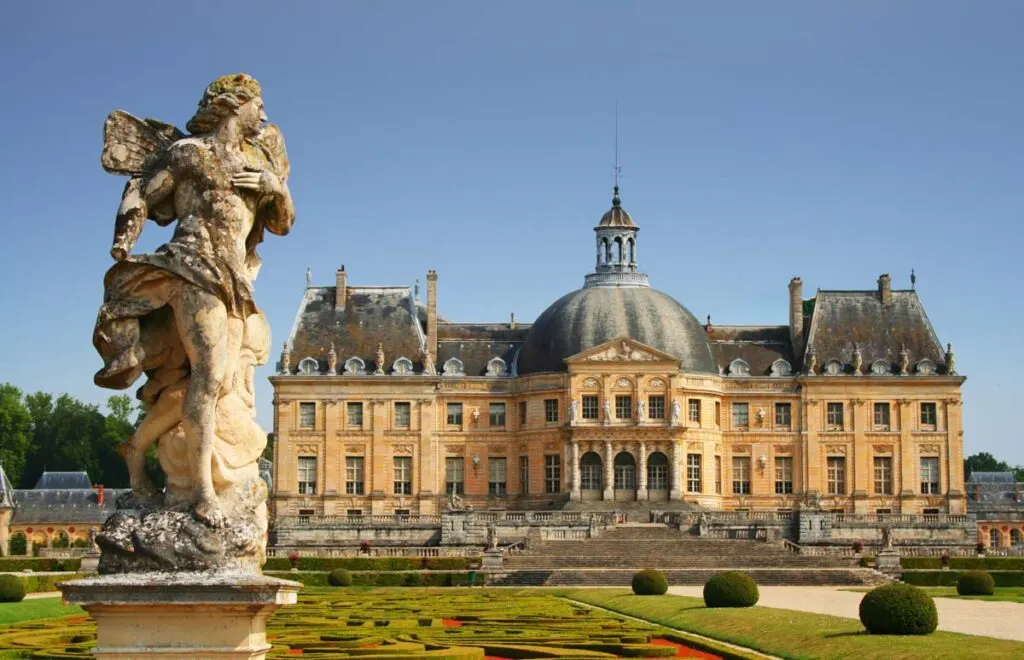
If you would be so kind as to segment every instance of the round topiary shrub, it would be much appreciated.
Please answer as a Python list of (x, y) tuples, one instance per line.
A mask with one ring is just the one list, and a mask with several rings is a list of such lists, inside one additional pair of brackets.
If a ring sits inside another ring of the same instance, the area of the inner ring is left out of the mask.
[(331, 570), (328, 576), (328, 581), (331, 586), (340, 587), (347, 587), (352, 585), (352, 577), (348, 570), (339, 568)]
[(0, 575), (0, 602), (18, 602), (22, 601), (26, 593), (25, 584), (19, 577), (12, 575)]
[(993, 595), (994, 591), (994, 581), (991, 575), (987, 571), (979, 570), (970, 570), (961, 574), (957, 582), (957, 593), (960, 595)]
[(918, 635), (929, 634), (935, 631), (938, 621), (937, 611), (932, 598), (921, 589), (907, 584), (894, 583), (877, 587), (864, 596), (859, 607), (860, 620), (870, 634)]
[(721, 607), (750, 607), (756, 604), (759, 598), (759, 591), (756, 583), (748, 574), (741, 572), (731, 571), (715, 575), (704, 585), (703, 594), (706, 607), (714, 608)]
[(664, 574), (658, 571), (650, 569), (645, 569), (635, 574), (632, 580), (632, 590), (635, 595), (662, 595), (667, 592), (668, 582)]

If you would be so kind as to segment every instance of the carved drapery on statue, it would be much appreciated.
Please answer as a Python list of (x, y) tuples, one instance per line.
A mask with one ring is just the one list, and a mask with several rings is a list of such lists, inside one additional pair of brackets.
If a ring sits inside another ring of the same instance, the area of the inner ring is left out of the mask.
[[(218, 78), (207, 89), (189, 126), (189, 137), (172, 126), (115, 111), (106, 120), (102, 164), (109, 172), (129, 175), (116, 221), (112, 255), (117, 263), (106, 273), (104, 302), (99, 311), (93, 341), (105, 364), (95, 377), (97, 385), (123, 390), (145, 373), (147, 380), (137, 393), (148, 411), (141, 425), (121, 450), (128, 465), (132, 489), (96, 539), (103, 551), (99, 571), (242, 569), (258, 572), (264, 560), (267, 525), (266, 488), (256, 464), (266, 444), (266, 432), (255, 422), (254, 370), (269, 358), (269, 325), (253, 300), (253, 283), (261, 263), (256, 251), (265, 231), (284, 236), (290, 229), (295, 215), (286, 183), (289, 167), (282, 136), (274, 125), (265, 125), (260, 85), (245, 73)], [(151, 254), (129, 255), (147, 218), (164, 225), (178, 220), (172, 239)], [(145, 452), (155, 442), (166, 485), (160, 493), (142, 471)]]

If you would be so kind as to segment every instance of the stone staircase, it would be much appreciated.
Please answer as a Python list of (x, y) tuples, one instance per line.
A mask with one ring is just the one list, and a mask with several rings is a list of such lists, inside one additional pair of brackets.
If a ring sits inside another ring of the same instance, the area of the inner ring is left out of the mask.
[(750, 540), (730, 540), (701, 538), (658, 524), (627, 524), (609, 530), (597, 537), (583, 541), (543, 541), (532, 538), (525, 553), (505, 557), (503, 576), (492, 576), (491, 583), (509, 585), (606, 586), (629, 585), (635, 571), (644, 568), (655, 568), (664, 572), (672, 585), (700, 585), (716, 573), (726, 570), (741, 570), (750, 574), (761, 585), (856, 585), (881, 583), (886, 580), (874, 570), (857, 567), (852, 559), (840, 557), (813, 557), (795, 554), (781, 546)]

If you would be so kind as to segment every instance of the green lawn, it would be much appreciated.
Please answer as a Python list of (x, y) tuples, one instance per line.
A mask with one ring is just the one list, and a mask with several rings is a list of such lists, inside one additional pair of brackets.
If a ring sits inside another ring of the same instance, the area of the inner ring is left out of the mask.
[(55, 597), (26, 600), (16, 603), (0, 603), (0, 625), (7, 625), (18, 622), (52, 618), (78, 614), (82, 614), (83, 610), (77, 606), (66, 606), (62, 604), (61, 599)]
[(1024, 643), (951, 633), (938, 632), (925, 636), (872, 636), (865, 633), (858, 620), (769, 608), (717, 609), (704, 608), (702, 599), (678, 596), (634, 596), (626, 590), (585, 589), (560, 591), (565, 597), (678, 629), (692, 632), (786, 658), (926, 659), (930, 660), (971, 658), (1024, 658)]

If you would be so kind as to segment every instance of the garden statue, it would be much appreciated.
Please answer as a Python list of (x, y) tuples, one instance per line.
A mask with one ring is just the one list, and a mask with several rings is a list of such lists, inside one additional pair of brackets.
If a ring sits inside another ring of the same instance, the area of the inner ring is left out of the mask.
[(671, 406), (671, 411), (670, 424), (673, 426), (679, 426), (681, 419), (681, 406), (678, 400), (673, 400)]
[(383, 345), (382, 343), (378, 343), (375, 356), (376, 368), (373, 375), (385, 375), (385, 355)]
[(424, 348), (421, 353), (421, 358), (423, 366), (423, 375), (437, 375), (436, 369), (432, 355), (428, 348)]
[[(147, 381), (136, 393), (147, 409), (143, 422), (121, 450), (127, 462), (132, 490), (95, 539), (103, 552), (99, 570), (104, 573), (162, 570), (239, 569), (257, 574), (264, 561), (267, 526), (267, 488), (258, 471), (258, 462), (268, 436), (255, 421), (254, 369), (269, 358), (269, 325), (253, 300), (253, 282), (262, 263), (255, 249), (267, 232), (285, 236), (293, 225), (294, 211), (287, 183), (289, 165), (280, 130), (266, 121), (259, 82), (245, 74), (222, 76), (208, 86), (188, 127), (190, 136), (167, 124), (114, 110), (106, 119), (101, 164), (111, 173), (129, 175), (117, 215), (111, 254), (116, 263), (106, 272), (104, 297), (92, 339), (105, 364), (95, 377), (97, 386), (126, 389), (145, 373)], [(147, 218), (162, 226), (177, 222), (172, 238), (151, 254), (130, 254)], [(146, 452), (155, 442), (167, 485), (158, 491), (142, 470)], [(282, 371), (288, 372), (290, 357), (286, 348), (282, 355)]]
[(573, 399), (569, 405), (569, 417), (570, 425), (576, 425), (578, 418), (578, 412), (579, 404), (577, 400)]

